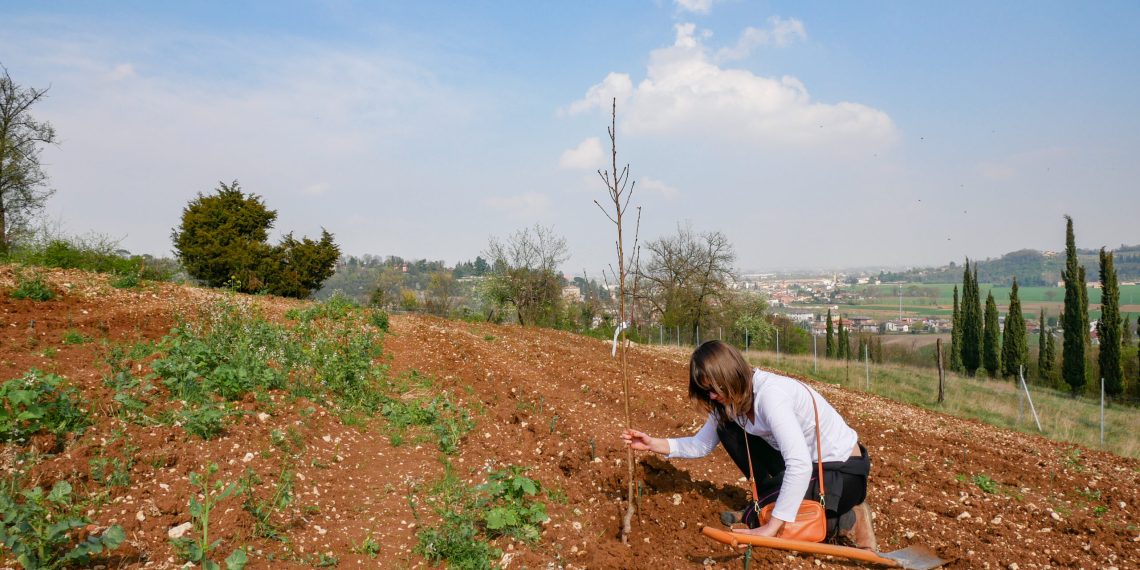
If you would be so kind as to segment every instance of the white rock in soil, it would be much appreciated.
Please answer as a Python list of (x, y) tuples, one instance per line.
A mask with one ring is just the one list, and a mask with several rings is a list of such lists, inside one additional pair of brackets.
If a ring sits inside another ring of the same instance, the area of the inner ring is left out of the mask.
[(999, 516), (995, 516), (992, 520), (991, 518), (990, 524), (997, 525), (998, 525), (1002, 523), (1002, 518), (999, 514)]
[(672, 501), (674, 506), (680, 505), (682, 501), (682, 496), (678, 493), (674, 493), (672, 496)]
[(171, 539), (178, 539), (183, 537), (192, 527), (192, 522), (186, 522), (172, 528), (168, 530), (168, 537)]
[(257, 418), (259, 422), (264, 423), (268, 421), (271, 417), (268, 413), (262, 412), (257, 413)]
[(1061, 521), (1061, 517), (1057, 512), (1053, 512), (1051, 513), (1050, 514), (1051, 518), (1057, 521)]
[(136, 520), (140, 522), (141, 522), (145, 521), (146, 517), (144, 513), (142, 511), (138, 511), (136, 514)]
[(243, 460), (242, 458), (243, 463), (247, 463), (251, 462), (254, 458), (255, 457), (253, 453), (251, 452), (247, 452), (243, 458)]
[(971, 518), (970, 512), (966, 511), (961, 512), (956, 518), (958, 520), (963, 520)]
[(1016, 563), (1011, 563), (1007, 566), (1008, 570), (1019, 570), (1019, 565)]

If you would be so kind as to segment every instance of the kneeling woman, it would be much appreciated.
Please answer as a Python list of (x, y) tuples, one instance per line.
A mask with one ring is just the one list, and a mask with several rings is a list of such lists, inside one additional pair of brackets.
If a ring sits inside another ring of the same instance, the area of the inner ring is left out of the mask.
[(829, 537), (841, 536), (858, 547), (875, 550), (876, 546), (869, 511), (865, 504), (870, 460), (856, 433), (827, 401), (814, 390), (794, 379), (751, 368), (738, 350), (721, 341), (708, 341), (696, 349), (690, 361), (689, 396), (710, 412), (703, 427), (693, 437), (661, 439), (628, 428), (621, 436), (634, 450), (648, 450), (673, 458), (698, 458), (709, 454), (719, 441), (746, 476), (750, 474), (748, 448), (759, 491), (759, 506), (775, 502), (770, 520), (761, 527), (751, 506), (742, 513), (726, 513), (725, 523), (741, 520), (753, 528), (747, 532), (765, 536), (777, 536), (785, 522), (794, 521), (801, 500), (818, 498), (817, 470), (813, 461), (816, 457), (816, 409), (818, 413)]

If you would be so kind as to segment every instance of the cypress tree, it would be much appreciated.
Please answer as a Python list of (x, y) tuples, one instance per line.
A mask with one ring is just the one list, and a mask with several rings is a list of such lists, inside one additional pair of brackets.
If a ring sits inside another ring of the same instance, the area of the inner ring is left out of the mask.
[(1038, 377), (1042, 379), (1046, 378), (1049, 369), (1049, 365), (1046, 360), (1047, 356), (1047, 344), (1046, 335), (1049, 334), (1047, 329), (1045, 311), (1043, 306), (1040, 311), (1039, 324), (1038, 363)]
[(1097, 331), (1100, 347), (1098, 358), (1100, 374), (1104, 381), (1105, 392), (1112, 396), (1119, 396), (1123, 391), (1123, 371), (1121, 357), (1121, 320), (1119, 306), (1119, 291), (1113, 256), (1102, 247), (1100, 253), (1101, 309), (1101, 316), (1097, 324)]
[(830, 309), (828, 309), (826, 324), (826, 341), (825, 356), (829, 358), (834, 358), (836, 354), (832, 314)]
[(838, 328), (837, 339), (838, 345), (836, 351), (836, 357), (841, 359), (845, 358), (849, 358), (849, 349), (847, 332), (844, 326), (844, 320), (841, 313), (838, 320)]
[(1001, 367), (1001, 346), (999, 322), (999, 317), (995, 301), (991, 290), (986, 299), (983, 338), (983, 356), (984, 366), (990, 377), (995, 377), (999, 374)]
[(953, 302), (952, 323), (951, 340), (949, 362), (949, 368), (954, 371), (958, 371), (962, 368), (961, 355), (961, 332), (962, 327), (958, 287), (955, 285), (953, 292)]
[(1130, 346), (1133, 341), (1132, 326), (1130, 320), (1130, 316), (1125, 316), (1122, 326), (1121, 345), (1124, 346)]
[(1056, 337), (1051, 330), (1047, 338), (1046, 347), (1047, 348), (1046, 361), (1047, 366), (1046, 370), (1045, 377), (1053, 381), (1057, 354), (1056, 349)]
[(963, 281), (963, 296), (961, 310), (962, 332), (960, 336), (961, 344), (960, 348), (961, 358), (961, 363), (968, 376), (974, 376), (982, 363), (982, 315), (976, 280), (976, 272), (971, 273), (968, 259), (967, 258)]
[(1066, 215), (1066, 266), (1062, 273), (1066, 291), (1063, 317), (1062, 378), (1069, 386), (1074, 397), (1086, 383), (1086, 369), (1085, 354), (1087, 331), (1086, 321), (1081, 317), (1087, 314), (1087, 300), (1083, 279), (1084, 270), (1078, 262), (1073, 229), (1072, 218)]
[(1004, 334), (1002, 336), (1001, 360), (1003, 377), (1017, 376), (1021, 367), (1028, 365), (1028, 350), (1026, 336), (1026, 325), (1021, 310), (1021, 305), (1018, 295), (1018, 284), (1014, 277), (1010, 295), (1009, 309), (1005, 322)]

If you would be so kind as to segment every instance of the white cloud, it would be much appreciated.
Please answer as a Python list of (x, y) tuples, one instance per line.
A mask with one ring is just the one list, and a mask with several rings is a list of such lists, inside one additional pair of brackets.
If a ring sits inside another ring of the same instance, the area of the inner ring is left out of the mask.
[(484, 204), (492, 209), (500, 211), (515, 219), (532, 220), (542, 217), (549, 209), (551, 200), (545, 195), (533, 191), (512, 196), (496, 197), (491, 197), (484, 200)]
[(628, 74), (610, 73), (604, 78), (602, 82), (591, 87), (587, 92), (584, 98), (571, 104), (567, 109), (561, 109), (559, 114), (576, 114), (587, 111), (595, 107), (604, 108), (609, 108), (615, 98), (619, 106), (624, 104), (633, 90), (632, 83)]
[(708, 14), (712, 7), (714, 0), (674, 0), (679, 10), (702, 14)]
[[(893, 143), (897, 135), (895, 124), (885, 112), (854, 102), (823, 103), (812, 100), (805, 85), (794, 76), (772, 77), (758, 76), (747, 70), (722, 67), (710, 59), (707, 49), (698, 37), (694, 24), (677, 24), (675, 45), (651, 51), (645, 78), (630, 92), (622, 114), (622, 126), (631, 134), (692, 136), (699, 135), (734, 141), (742, 140), (765, 145), (806, 147), (833, 145), (864, 149)], [(609, 100), (597, 95), (604, 92), (621, 92), (614, 87), (625, 84), (619, 78), (629, 81), (627, 74), (610, 73), (603, 82), (591, 87), (584, 98), (571, 104), (571, 110), (580, 112), (596, 108), (609, 112)], [(785, 39), (795, 36), (796, 32), (784, 32)]]
[(303, 194), (313, 196), (322, 196), (329, 192), (331, 188), (327, 182), (321, 182), (307, 186), (302, 191)]
[(679, 190), (661, 181), (648, 177), (642, 177), (637, 183), (636, 188), (641, 191), (659, 195), (666, 199), (670, 200), (676, 198), (679, 194)]
[(716, 55), (716, 61), (723, 62), (742, 59), (748, 57), (754, 49), (765, 46), (784, 47), (798, 41), (807, 40), (807, 34), (803, 23), (796, 18), (784, 19), (774, 15), (768, 19), (769, 27), (763, 28), (747, 27), (742, 33), (736, 45), (731, 47), (721, 48)]
[(116, 81), (125, 79), (129, 79), (137, 77), (137, 74), (133, 66), (125, 63), (126, 64), (120, 64), (115, 66), (108, 75), (111, 80)]
[(559, 166), (565, 169), (582, 170), (595, 170), (603, 165), (605, 158), (600, 138), (591, 137), (584, 140), (576, 147), (563, 152), (559, 160)]

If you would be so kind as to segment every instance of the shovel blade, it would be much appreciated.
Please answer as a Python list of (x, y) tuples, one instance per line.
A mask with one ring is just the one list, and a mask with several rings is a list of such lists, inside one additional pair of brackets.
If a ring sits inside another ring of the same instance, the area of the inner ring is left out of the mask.
[(902, 568), (910, 570), (933, 570), (951, 561), (942, 559), (933, 550), (927, 547), (919, 545), (914, 545), (906, 548), (891, 552), (883, 553), (879, 553), (880, 556), (893, 560), (899, 564)]

